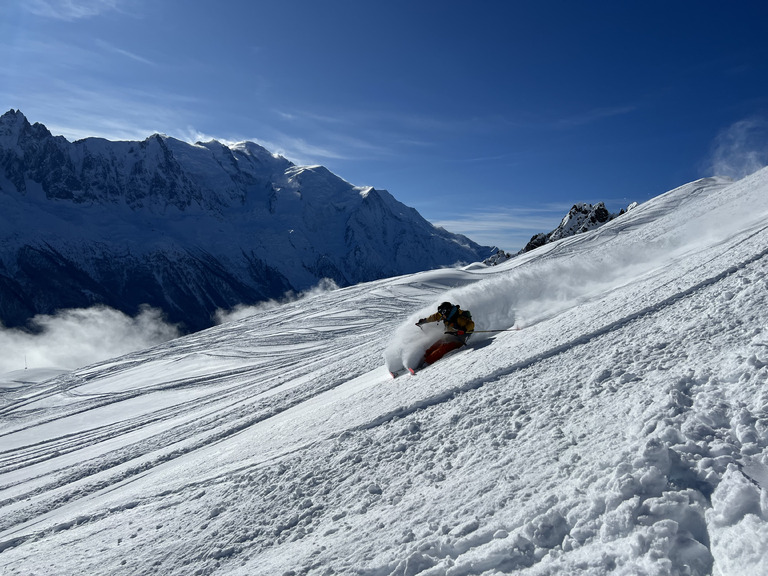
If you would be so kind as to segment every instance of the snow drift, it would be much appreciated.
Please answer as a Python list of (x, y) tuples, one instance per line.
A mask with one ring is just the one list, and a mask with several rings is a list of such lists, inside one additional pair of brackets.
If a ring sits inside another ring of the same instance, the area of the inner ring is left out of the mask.
[[(672, 190), (591, 232), (559, 241), (497, 266), (426, 272), (321, 293), (142, 351), (36, 383), (16, 373), (7, 378), (0, 400), (0, 565), (7, 574), (337, 574), (441, 576), (579, 574), (768, 574), (768, 239), (768, 170), (737, 182), (709, 178)], [(417, 319), (448, 298), (471, 310), (478, 329), (521, 327), (482, 339), (415, 375), (392, 380), (383, 365), (386, 351), (406, 349)]]

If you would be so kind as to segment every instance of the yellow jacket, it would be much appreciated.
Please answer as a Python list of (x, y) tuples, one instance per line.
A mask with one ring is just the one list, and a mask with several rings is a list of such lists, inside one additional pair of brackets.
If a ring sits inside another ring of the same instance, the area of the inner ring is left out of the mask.
[(462, 331), (470, 335), (474, 330), (474, 324), (470, 314), (466, 311), (462, 311), (458, 306), (454, 306), (453, 310), (449, 314), (445, 319), (440, 312), (433, 314), (424, 319), (420, 320), (419, 323), (425, 323), (443, 321), (446, 328), (452, 331)]

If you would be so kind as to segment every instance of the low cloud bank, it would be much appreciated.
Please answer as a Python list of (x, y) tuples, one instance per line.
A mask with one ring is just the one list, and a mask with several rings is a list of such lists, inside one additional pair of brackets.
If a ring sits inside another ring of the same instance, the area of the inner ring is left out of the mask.
[[(145, 306), (135, 318), (103, 305), (90, 308), (63, 310), (54, 315), (37, 315), (30, 321), (27, 329), (0, 327), (0, 374), (26, 369), (45, 369), (70, 370), (154, 346), (182, 335), (177, 325), (167, 323), (161, 310)], [(281, 301), (273, 300), (254, 306), (239, 306), (230, 311), (218, 310), (214, 319), (219, 324), (247, 317), (282, 304), (338, 288), (332, 280), (326, 279), (310, 290), (299, 293), (288, 292)]]
[(167, 323), (159, 310), (148, 307), (142, 308), (139, 314), (133, 318), (112, 308), (98, 306), (93, 308), (64, 310), (54, 315), (37, 315), (30, 322), (31, 331), (21, 329), (0, 327), (0, 374), (26, 368), (54, 368), (70, 370), (149, 347), (180, 336), (177, 326)]

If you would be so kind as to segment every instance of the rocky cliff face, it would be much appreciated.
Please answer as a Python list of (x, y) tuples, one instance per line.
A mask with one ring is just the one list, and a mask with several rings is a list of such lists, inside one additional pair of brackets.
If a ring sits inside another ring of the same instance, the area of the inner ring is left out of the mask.
[(30, 124), (21, 112), (12, 110), (0, 117), (0, 320), (7, 326), (20, 325), (36, 313), (50, 313), (58, 309), (104, 304), (132, 314), (144, 303), (164, 310), (170, 319), (194, 331), (211, 325), (214, 310), (281, 297), (286, 291), (307, 289), (326, 277), (341, 286), (463, 262), (481, 261), (493, 250), (434, 226), (385, 191), (353, 186), (321, 166), (299, 167), (251, 142), (228, 146), (215, 141), (192, 145), (156, 134), (141, 142), (114, 142), (93, 138), (72, 142), (53, 136), (42, 124)]
[(586, 203), (575, 204), (564, 217), (558, 227), (547, 233), (539, 233), (533, 236), (523, 249), (514, 254), (499, 250), (482, 262), (487, 265), (491, 266), (499, 264), (509, 259), (555, 241), (595, 229), (621, 215), (637, 206), (637, 203), (633, 203), (618, 213), (610, 213), (602, 202), (593, 205)]
[(540, 233), (533, 236), (520, 253), (524, 253), (551, 242), (585, 232), (599, 227), (636, 206), (635, 202), (625, 209), (616, 214), (609, 213), (602, 201), (596, 204), (581, 203), (575, 204), (565, 216), (557, 228), (548, 233)]

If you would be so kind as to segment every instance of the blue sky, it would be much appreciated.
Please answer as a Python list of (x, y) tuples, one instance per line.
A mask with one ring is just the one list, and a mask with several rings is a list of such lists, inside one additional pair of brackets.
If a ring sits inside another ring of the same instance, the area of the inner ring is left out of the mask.
[(383, 187), (431, 221), (482, 243), (517, 251), (534, 233), (552, 229), (573, 203), (604, 201), (612, 212), (714, 172), (739, 175), (768, 162), (768, 3), (761, 1), (606, 1), (302, 0), (259, 1), (165, 0), (10, 0), (0, 22), (0, 109), (19, 109), (30, 119), (71, 140), (89, 136), (140, 141), (157, 131), (184, 140), (255, 141), (299, 164), (322, 164), (353, 184)]

